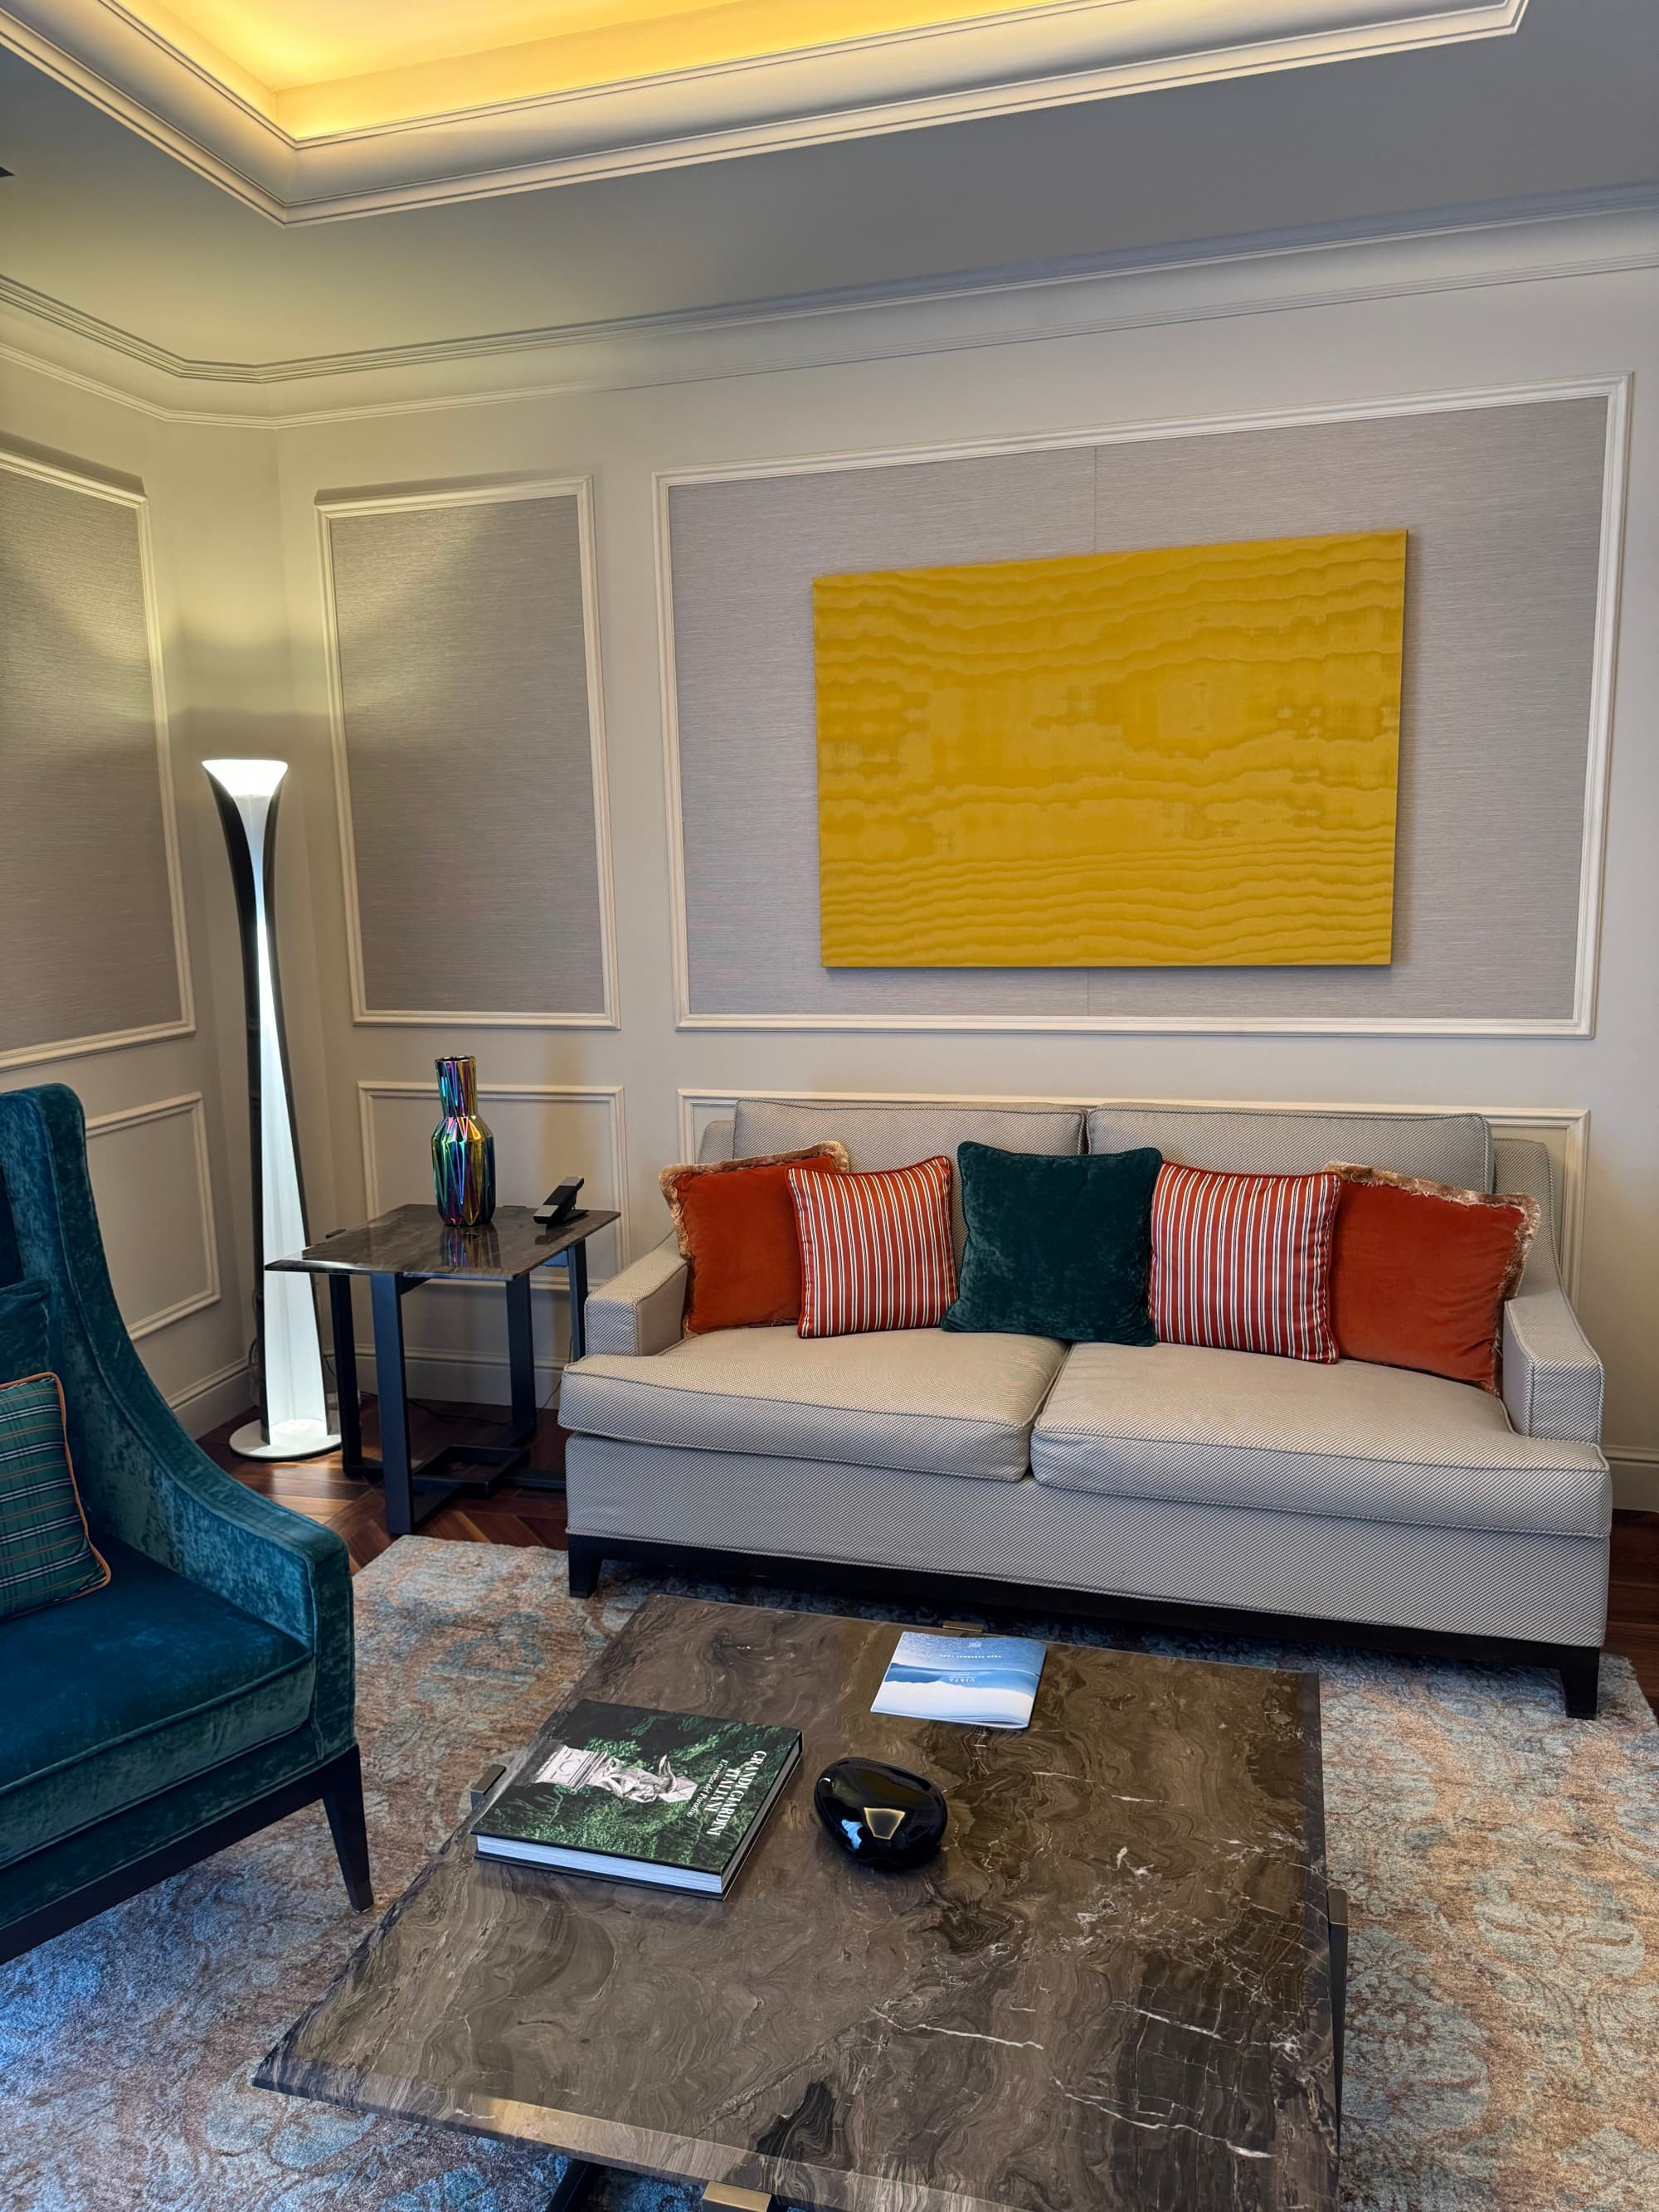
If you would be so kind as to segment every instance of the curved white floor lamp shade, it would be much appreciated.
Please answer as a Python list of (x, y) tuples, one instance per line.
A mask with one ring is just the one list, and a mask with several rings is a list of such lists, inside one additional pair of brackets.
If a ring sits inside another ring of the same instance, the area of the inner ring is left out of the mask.
[(272, 920), (277, 799), (288, 763), (272, 759), (218, 759), (205, 761), (224, 830), (240, 923), (247, 1029), (252, 1138), (256, 1312), (259, 1340), (259, 1418), (233, 1433), (230, 1447), (243, 1456), (270, 1459), (300, 1458), (332, 1449), (340, 1440), (330, 1425), (312, 1280), (307, 1275), (265, 1274), (265, 1257), (295, 1254), (308, 1242), (289, 1080)]

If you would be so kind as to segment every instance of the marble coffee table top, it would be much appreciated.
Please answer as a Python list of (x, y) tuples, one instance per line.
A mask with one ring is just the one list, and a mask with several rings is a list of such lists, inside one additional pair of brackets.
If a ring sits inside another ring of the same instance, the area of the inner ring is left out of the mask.
[[(700, 1897), (481, 1862), (461, 1830), (264, 2063), (260, 2085), (369, 2111), (422, 2116), (627, 2167), (862, 2212), (1332, 2212), (1337, 2170), (1318, 1706), (1315, 1676), (1052, 1644), (1029, 1730), (999, 1732), (876, 1716), (868, 1711), (899, 1631), (885, 1623), (653, 1596), (570, 1694), (798, 1726), (803, 1760), (728, 1898)], [(848, 1861), (814, 1820), (811, 1783), (829, 1759), (852, 1750), (895, 1759), (933, 1777), (951, 1801), (945, 1851), (925, 1869), (884, 1876)]]

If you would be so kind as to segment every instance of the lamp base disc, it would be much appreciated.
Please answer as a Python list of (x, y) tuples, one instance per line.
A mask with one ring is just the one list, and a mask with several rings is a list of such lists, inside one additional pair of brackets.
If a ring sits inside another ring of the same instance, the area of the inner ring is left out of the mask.
[(240, 1456), (264, 1461), (286, 1461), (303, 1459), (335, 1449), (340, 1444), (340, 1436), (316, 1421), (294, 1421), (273, 1426), (267, 1442), (257, 1419), (234, 1431), (228, 1440), (229, 1448)]

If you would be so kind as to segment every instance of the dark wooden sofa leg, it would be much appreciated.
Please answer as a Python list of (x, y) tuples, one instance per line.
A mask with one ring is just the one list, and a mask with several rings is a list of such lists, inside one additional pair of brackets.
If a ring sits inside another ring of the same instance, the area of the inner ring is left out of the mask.
[(325, 1780), (322, 1793), (334, 1846), (350, 1902), (356, 1911), (368, 1910), (374, 1903), (362, 1783), (360, 1753), (356, 1746), (332, 1764)]
[(1566, 1713), (1571, 1718), (1595, 1718), (1598, 1708), (1600, 1649), (1565, 1646), (1559, 1653), (1558, 1662), (1562, 1680)]
[(593, 1595), (604, 1560), (603, 1550), (598, 1540), (573, 1534), (568, 1537), (568, 1570), (569, 1594), (574, 1599), (586, 1599)]

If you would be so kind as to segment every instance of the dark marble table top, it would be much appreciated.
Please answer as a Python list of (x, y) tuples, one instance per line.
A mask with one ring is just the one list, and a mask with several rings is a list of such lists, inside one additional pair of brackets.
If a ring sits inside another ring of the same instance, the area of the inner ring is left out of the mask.
[[(368, 1940), (335, 1987), (294, 2027), (257, 2077), (261, 2086), (552, 2146), (617, 2166), (730, 2185), (857, 2212), (1332, 2212), (1337, 2171), (1317, 1691), (1314, 1676), (1053, 1644), (1030, 1729), (999, 1732), (873, 1716), (868, 1710), (898, 1632), (888, 1624), (656, 1596), (595, 1662), (580, 1695), (799, 1725), (804, 1761), (725, 1900), (478, 1862), (463, 1829)], [(886, 1876), (854, 1865), (816, 1824), (811, 1780), (830, 1758), (856, 1749), (921, 1769), (946, 1790), (952, 1818), (944, 1855), (923, 1869)]]
[(529, 1273), (620, 1218), (616, 1211), (587, 1208), (556, 1229), (544, 1228), (533, 1219), (533, 1209), (520, 1206), (498, 1206), (490, 1223), (482, 1227), (454, 1228), (444, 1224), (434, 1206), (411, 1203), (305, 1248), (302, 1253), (267, 1262), (276, 1271), (316, 1273), (398, 1273), (416, 1278), (502, 1280)]

